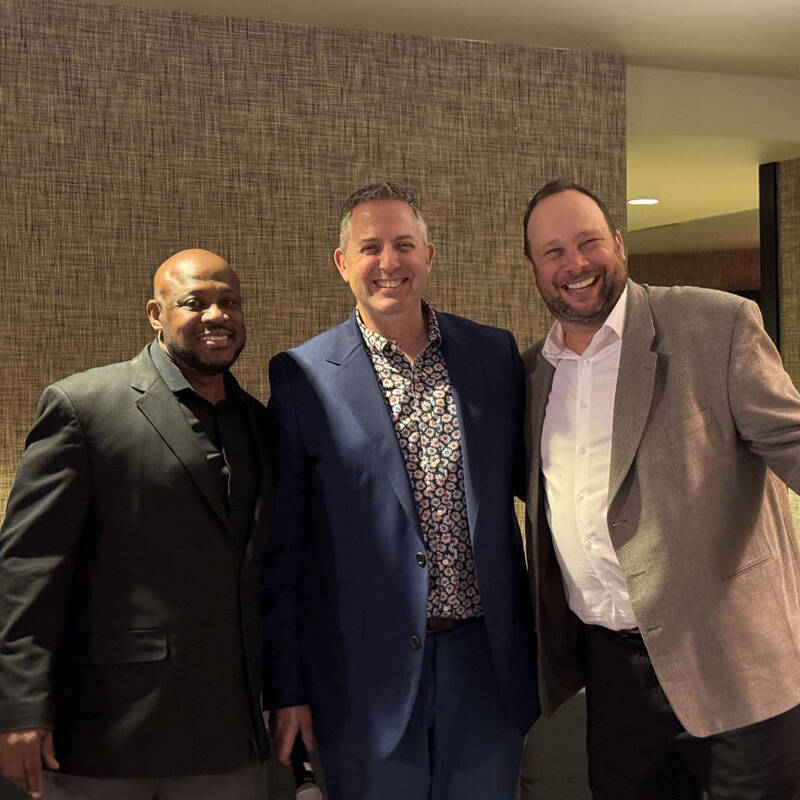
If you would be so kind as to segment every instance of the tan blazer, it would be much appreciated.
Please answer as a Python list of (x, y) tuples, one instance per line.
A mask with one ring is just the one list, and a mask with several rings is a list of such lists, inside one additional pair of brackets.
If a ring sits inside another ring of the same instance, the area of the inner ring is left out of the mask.
[[(800, 398), (763, 328), (756, 304), (726, 293), (686, 287), (649, 287), (630, 282), (615, 402), (607, 522), (639, 625), (659, 680), (679, 720), (692, 735), (703, 736), (764, 720), (800, 703), (800, 555), (789, 512), (786, 484), (800, 492)], [(541, 430), (554, 370), (541, 354), (542, 342), (524, 354), (528, 373), (526, 426), (529, 478), (526, 532), (539, 639), (540, 689), (543, 710), (547, 716), (581, 686), (575, 646), (580, 624), (568, 608), (545, 514), (540, 465)]]

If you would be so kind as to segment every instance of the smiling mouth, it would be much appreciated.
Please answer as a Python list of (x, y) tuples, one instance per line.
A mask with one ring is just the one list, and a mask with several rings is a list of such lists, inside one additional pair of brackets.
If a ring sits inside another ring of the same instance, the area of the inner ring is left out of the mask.
[(224, 331), (215, 331), (213, 332), (208, 332), (201, 335), (200, 339), (207, 345), (211, 347), (217, 347), (226, 346), (231, 343), (234, 338), (234, 334), (232, 332)]
[(589, 287), (596, 283), (600, 275), (594, 274), (596, 275), (589, 276), (582, 279), (567, 283), (562, 284), (562, 287), (568, 291), (579, 291)]
[(406, 278), (400, 278), (398, 279), (376, 279), (375, 283), (378, 288), (389, 289), (393, 289), (398, 287), (405, 282)]

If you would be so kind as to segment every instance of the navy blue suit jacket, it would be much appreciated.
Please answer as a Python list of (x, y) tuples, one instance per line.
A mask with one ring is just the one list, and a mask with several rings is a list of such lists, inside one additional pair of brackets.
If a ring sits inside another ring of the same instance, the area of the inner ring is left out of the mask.
[[(270, 364), (271, 398), (268, 409), (276, 446), (277, 490), (276, 517), (265, 561), (264, 585), (266, 665), (276, 670), (264, 677), (269, 708), (310, 703), (317, 737), (322, 745), (379, 759), (391, 753), (405, 729), (416, 697), (425, 640), (428, 572), (416, 557), (425, 550), (410, 482), (388, 409), (355, 319), (352, 315), (347, 321), (292, 350), (276, 355)], [(533, 622), (521, 540), (512, 499), (524, 485), (523, 415), (524, 371), (512, 334), (439, 312), (442, 347), (459, 416), (468, 518), (491, 649), (499, 686), (509, 712), (521, 731), (527, 731), (538, 713)]]

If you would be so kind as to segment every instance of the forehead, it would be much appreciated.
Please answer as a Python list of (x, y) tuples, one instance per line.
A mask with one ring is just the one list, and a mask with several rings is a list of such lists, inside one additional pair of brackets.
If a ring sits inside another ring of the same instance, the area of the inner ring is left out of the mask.
[(354, 238), (359, 239), (377, 237), (394, 237), (403, 235), (420, 236), (419, 224), (412, 208), (405, 201), (395, 200), (375, 200), (359, 204), (353, 211), (351, 217), (351, 232)]
[(585, 231), (598, 229), (607, 234), (608, 227), (601, 209), (590, 197), (578, 191), (568, 190), (546, 198), (538, 203), (532, 211), (528, 224), (528, 235), (532, 241), (545, 242), (555, 239), (565, 239)]
[(198, 265), (190, 263), (181, 263), (169, 274), (168, 291), (172, 294), (177, 294), (207, 292), (230, 292), (238, 294), (241, 290), (237, 274), (225, 264), (216, 265), (211, 267)]

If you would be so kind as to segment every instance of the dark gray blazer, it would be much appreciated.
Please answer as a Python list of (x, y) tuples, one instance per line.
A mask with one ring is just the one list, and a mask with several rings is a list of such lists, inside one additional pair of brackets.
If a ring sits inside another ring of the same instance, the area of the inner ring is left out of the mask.
[(271, 500), (271, 473), (262, 405), (247, 394), (244, 398), (259, 457), (261, 486), (249, 539), (242, 549), (231, 532), (215, 480), (177, 401), (158, 374), (146, 348), (132, 360), (70, 376), (45, 389), (10, 498), (0, 540), (0, 731), (42, 726), (54, 729), (56, 755), (66, 773), (113, 777), (170, 775), (228, 771), (269, 752), (261, 715), (261, 658), (258, 580)]

